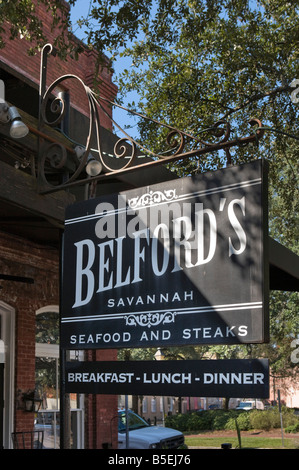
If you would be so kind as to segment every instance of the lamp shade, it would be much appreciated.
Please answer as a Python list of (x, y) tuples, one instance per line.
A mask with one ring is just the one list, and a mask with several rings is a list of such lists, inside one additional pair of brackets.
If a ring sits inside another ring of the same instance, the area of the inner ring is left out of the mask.
[(90, 176), (96, 176), (100, 174), (102, 170), (102, 164), (98, 161), (94, 159), (90, 159), (87, 164), (86, 167), (86, 173)]
[(15, 120), (11, 125), (10, 132), (10, 136), (13, 138), (20, 138), (24, 137), (28, 134), (29, 130), (27, 126), (21, 121), (19, 120)]
[(21, 117), (16, 107), (12, 106), (9, 109), (8, 113), (11, 121), (10, 136), (13, 138), (20, 138), (24, 137), (28, 134), (29, 130), (27, 126), (22, 122)]

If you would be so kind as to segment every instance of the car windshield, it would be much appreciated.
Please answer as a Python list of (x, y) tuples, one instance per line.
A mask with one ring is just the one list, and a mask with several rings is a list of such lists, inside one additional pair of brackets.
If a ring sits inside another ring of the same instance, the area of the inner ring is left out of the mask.
[[(129, 411), (128, 414), (128, 423), (129, 431), (130, 431), (150, 426), (148, 424), (148, 423), (139, 416), (133, 412)], [(118, 431), (122, 433), (126, 431), (126, 412), (121, 410), (118, 414), (119, 419), (118, 420)]]

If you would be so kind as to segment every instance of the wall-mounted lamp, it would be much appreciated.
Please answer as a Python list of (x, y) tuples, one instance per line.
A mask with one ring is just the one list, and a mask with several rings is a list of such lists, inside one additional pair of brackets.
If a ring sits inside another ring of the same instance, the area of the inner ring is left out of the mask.
[(15, 106), (10, 106), (5, 102), (0, 102), (0, 121), (3, 123), (7, 123), (11, 120), (10, 137), (17, 139), (24, 137), (28, 134), (29, 130), (27, 126), (23, 122), (19, 113)]
[(154, 356), (156, 360), (164, 360), (165, 358), (165, 356), (162, 350), (160, 349), (162, 348), (158, 348)]
[[(86, 173), (91, 177), (96, 176), (100, 174), (103, 168), (101, 162), (95, 159), (91, 153), (89, 153), (86, 164), (85, 169)], [(79, 145), (74, 148), (75, 152), (78, 159), (81, 160), (84, 154), (85, 150), (85, 148)]]
[(96, 176), (100, 174), (102, 170), (102, 166), (101, 162), (100, 162), (93, 157), (90, 154), (87, 161), (86, 169), (86, 173), (90, 176)]
[(24, 411), (31, 412), (36, 412), (40, 409), (42, 401), (42, 397), (41, 399), (37, 394), (35, 390), (29, 390), (28, 392), (23, 394), (22, 398), (24, 405)]

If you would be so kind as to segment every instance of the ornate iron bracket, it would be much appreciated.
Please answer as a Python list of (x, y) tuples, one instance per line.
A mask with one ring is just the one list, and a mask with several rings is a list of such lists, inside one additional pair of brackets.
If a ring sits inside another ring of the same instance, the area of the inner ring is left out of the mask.
[[(260, 139), (264, 133), (261, 122), (257, 119), (250, 119), (249, 124), (256, 127), (254, 132), (246, 137), (230, 140), (231, 131), (229, 123), (224, 121), (216, 122), (211, 128), (204, 130), (220, 140), (215, 143), (209, 143), (190, 134), (127, 109), (101, 96), (97, 95), (78, 77), (72, 74), (64, 75), (55, 80), (46, 90), (47, 57), (55, 52), (50, 44), (46, 44), (42, 50), (40, 80), (39, 133), (41, 137), (39, 148), (38, 177), (39, 192), (44, 194), (80, 185), (88, 184), (105, 180), (114, 176), (180, 160), (201, 156), (207, 153), (222, 150), (226, 151), (229, 160), (229, 148), (236, 146), (247, 145)], [(146, 148), (130, 136), (112, 119), (113, 124), (123, 133), (124, 137), (117, 140), (114, 146), (113, 154), (122, 164), (121, 168), (115, 169), (107, 161), (101, 148), (101, 133), (99, 110), (108, 115), (103, 104), (119, 107), (141, 118), (146, 119), (166, 129), (167, 133), (166, 142), (168, 148), (165, 152), (158, 154)], [(57, 97), (51, 102), (50, 110), (58, 116), (50, 122), (47, 117), (46, 110), (55, 89), (65, 80), (77, 80), (84, 89), (89, 106), (89, 131), (80, 157), (75, 150), (75, 145), (64, 145), (46, 138), (42, 131), (44, 125), (55, 127), (60, 123), (64, 116), (65, 106), (63, 99)], [(96, 135), (97, 147), (93, 153), (94, 159), (101, 163), (102, 169), (101, 173), (96, 176), (85, 176), (85, 170), (91, 150), (91, 138), (94, 131)], [(151, 160), (136, 165), (136, 158), (139, 152), (144, 152)], [(61, 181), (53, 183), (50, 175), (61, 172)]]

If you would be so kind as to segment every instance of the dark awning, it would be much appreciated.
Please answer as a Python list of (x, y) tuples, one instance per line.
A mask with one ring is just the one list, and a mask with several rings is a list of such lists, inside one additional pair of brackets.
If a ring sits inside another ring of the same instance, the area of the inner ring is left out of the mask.
[(270, 290), (299, 291), (299, 256), (270, 237), (269, 238), (269, 262)]

